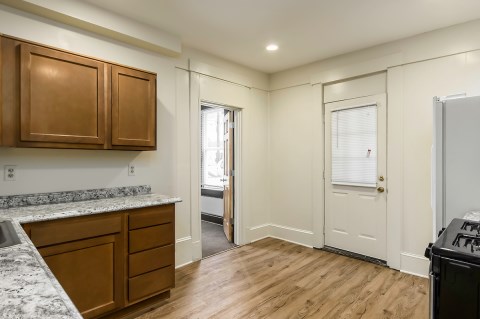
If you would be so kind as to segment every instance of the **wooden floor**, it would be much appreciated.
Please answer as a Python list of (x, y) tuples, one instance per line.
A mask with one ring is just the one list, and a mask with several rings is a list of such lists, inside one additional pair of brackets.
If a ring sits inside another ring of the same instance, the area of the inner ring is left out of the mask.
[(167, 303), (159, 308), (140, 317), (144, 319), (163, 318), (339, 318), (428, 318), (428, 280), (403, 273), (370, 263), (335, 254), (300, 246), (276, 239), (267, 238), (258, 242), (225, 252), (181, 268), (176, 270), (176, 288), (172, 290), (171, 297)]

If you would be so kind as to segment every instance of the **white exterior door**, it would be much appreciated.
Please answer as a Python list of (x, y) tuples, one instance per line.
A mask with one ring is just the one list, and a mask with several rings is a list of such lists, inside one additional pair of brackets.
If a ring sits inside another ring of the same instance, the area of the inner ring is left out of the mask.
[(386, 186), (386, 94), (381, 94), (368, 97), (359, 98), (325, 104), (325, 245), (383, 260), (386, 260), (386, 201), (387, 197)]

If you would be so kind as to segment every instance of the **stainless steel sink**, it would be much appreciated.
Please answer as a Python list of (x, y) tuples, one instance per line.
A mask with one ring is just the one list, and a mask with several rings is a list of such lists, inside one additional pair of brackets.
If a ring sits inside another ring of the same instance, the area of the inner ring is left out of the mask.
[(11, 222), (9, 221), (1, 221), (0, 224), (0, 248), (2, 248), (12, 246), (21, 243)]

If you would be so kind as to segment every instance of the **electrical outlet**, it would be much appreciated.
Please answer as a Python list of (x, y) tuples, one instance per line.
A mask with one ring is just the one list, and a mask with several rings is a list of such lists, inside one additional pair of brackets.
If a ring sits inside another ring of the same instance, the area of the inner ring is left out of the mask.
[(136, 168), (134, 164), (132, 163), (131, 162), (128, 166), (128, 176), (135, 176)]
[(4, 168), (4, 180), (7, 181), (15, 181), (16, 179), (16, 166), (14, 165), (5, 165)]

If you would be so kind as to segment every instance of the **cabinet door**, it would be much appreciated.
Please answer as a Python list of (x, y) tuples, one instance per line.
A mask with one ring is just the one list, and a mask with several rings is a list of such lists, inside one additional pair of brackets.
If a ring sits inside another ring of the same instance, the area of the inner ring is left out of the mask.
[(156, 147), (156, 75), (118, 66), (112, 66), (112, 117), (111, 121), (112, 129), (112, 146), (135, 146)]
[(92, 144), (96, 145), (105, 143), (105, 93), (104, 88), (105, 64), (99, 61), (55, 50), (27, 44), (20, 44), (20, 80), (22, 85), (20, 91), (20, 141), (33, 142), (68, 143), (77, 144)]
[(121, 235), (113, 234), (61, 244), (39, 249), (40, 253), (55, 276), (84, 318), (92, 318), (123, 306), (123, 277), (118, 265), (122, 265), (122, 252)]

